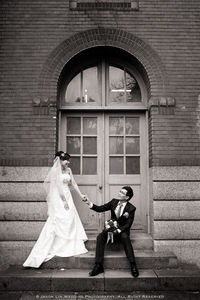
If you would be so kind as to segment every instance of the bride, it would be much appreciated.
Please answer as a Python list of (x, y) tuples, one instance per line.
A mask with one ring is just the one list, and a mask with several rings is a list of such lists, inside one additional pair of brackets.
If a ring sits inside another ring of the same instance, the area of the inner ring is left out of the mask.
[(87, 197), (81, 193), (73, 177), (71, 169), (68, 167), (70, 155), (59, 150), (56, 154), (53, 166), (45, 179), (44, 183), (47, 194), (48, 214), (48, 218), (41, 232), (39, 237), (30, 254), (22, 266), (29, 267), (39, 268), (42, 263), (49, 260), (55, 256), (66, 257), (82, 254), (87, 252), (84, 243), (87, 239), (87, 237), (74, 204), (70, 190), (71, 187), (76, 190), (82, 200), (86, 202)]

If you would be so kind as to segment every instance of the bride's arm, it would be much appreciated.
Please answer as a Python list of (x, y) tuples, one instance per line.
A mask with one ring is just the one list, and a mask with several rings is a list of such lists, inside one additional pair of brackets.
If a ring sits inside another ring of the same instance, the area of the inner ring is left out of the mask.
[(54, 178), (54, 183), (57, 188), (58, 194), (59, 192), (60, 198), (63, 200), (61, 201), (66, 201), (66, 199), (64, 195), (63, 187), (61, 181), (61, 180), (58, 174), (56, 174)]
[(69, 172), (71, 179), (71, 183), (73, 187), (79, 195), (82, 200), (87, 200), (87, 196), (81, 193), (81, 192), (73, 176), (71, 169), (69, 167)]

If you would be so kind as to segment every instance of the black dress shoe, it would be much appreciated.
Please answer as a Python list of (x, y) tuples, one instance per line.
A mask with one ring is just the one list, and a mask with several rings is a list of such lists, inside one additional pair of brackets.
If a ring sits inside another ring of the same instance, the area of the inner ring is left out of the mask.
[(90, 277), (91, 276), (95, 276), (99, 274), (104, 272), (104, 269), (102, 265), (100, 264), (95, 264), (91, 272), (89, 272)]
[(137, 268), (136, 264), (132, 263), (131, 266), (131, 273), (133, 277), (138, 277), (139, 276), (139, 272)]

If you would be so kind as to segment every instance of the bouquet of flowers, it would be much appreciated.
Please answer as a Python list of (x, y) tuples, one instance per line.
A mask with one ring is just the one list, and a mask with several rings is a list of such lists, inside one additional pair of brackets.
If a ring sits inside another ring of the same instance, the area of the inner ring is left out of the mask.
[(114, 233), (118, 228), (118, 224), (116, 220), (114, 220), (110, 219), (110, 220), (105, 221), (105, 229), (107, 232), (107, 244), (110, 240), (111, 242), (112, 244), (113, 242), (113, 237)]

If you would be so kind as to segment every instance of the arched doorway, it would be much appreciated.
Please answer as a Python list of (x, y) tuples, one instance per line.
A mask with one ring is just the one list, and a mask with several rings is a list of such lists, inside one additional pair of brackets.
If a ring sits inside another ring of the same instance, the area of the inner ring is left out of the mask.
[[(72, 169), (81, 190), (89, 196), (90, 200), (99, 205), (107, 202), (114, 197), (123, 185), (129, 185), (133, 187), (135, 197), (131, 200), (137, 209), (133, 231), (147, 232), (148, 228), (148, 180), (147, 121), (147, 90), (141, 64), (133, 57), (124, 51), (111, 47), (96, 47), (84, 51), (77, 55), (66, 64), (60, 76), (58, 88), (59, 106), (59, 148), (69, 152), (72, 157)], [(75, 202), (84, 226), (89, 233), (95, 233), (102, 229), (105, 220), (103, 214), (99, 215), (88, 209), (74, 194)]]

